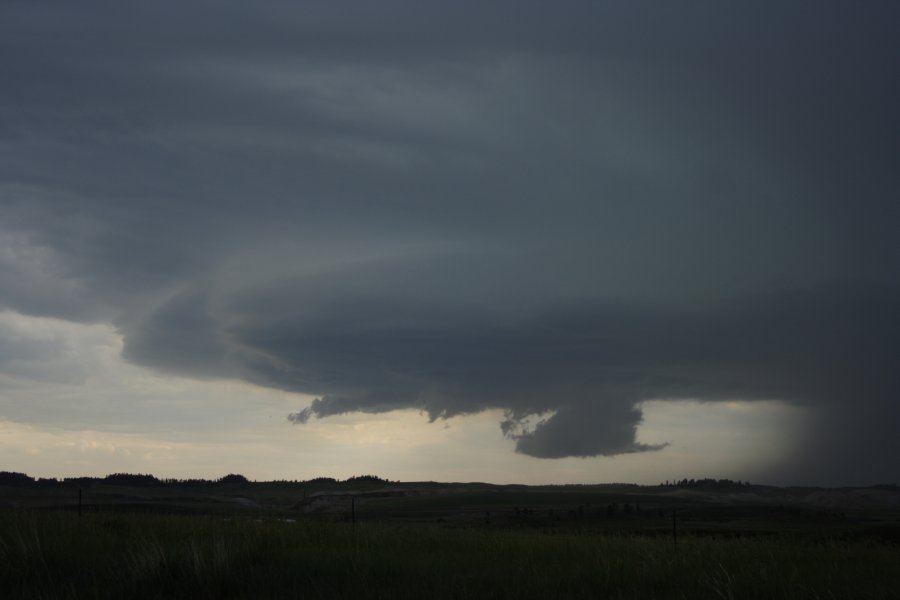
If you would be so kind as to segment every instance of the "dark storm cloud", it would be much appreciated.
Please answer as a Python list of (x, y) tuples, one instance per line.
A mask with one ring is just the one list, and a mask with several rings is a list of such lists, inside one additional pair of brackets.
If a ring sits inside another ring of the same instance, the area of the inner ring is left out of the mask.
[(835, 457), (817, 478), (850, 478), (865, 461), (873, 478), (896, 472), (898, 449), (884, 423), (896, 422), (898, 228), (896, 148), (900, 142), (898, 10), (892, 3), (755, 3), (744, 5), (570, 2), (550, 8), (540, 3), (368, 3), (299, 7), (278, 2), (251, 10), (240, 3), (7, 3), (0, 11), (0, 304), (24, 313), (114, 322), (122, 333), (129, 361), (197, 377), (236, 377), (321, 398), (290, 418), (296, 422), (343, 412), (419, 407), (433, 419), (497, 407), (510, 412), (504, 427), (522, 453), (543, 457), (605, 455), (654, 449), (635, 443), (641, 401), (654, 398), (775, 398), (815, 407), (817, 437), (796, 465), (812, 465), (814, 455)]

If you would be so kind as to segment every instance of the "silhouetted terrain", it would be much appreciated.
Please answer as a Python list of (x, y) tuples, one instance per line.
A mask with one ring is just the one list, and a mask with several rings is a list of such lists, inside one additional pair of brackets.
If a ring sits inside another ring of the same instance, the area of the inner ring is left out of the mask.
[(892, 484), (858, 488), (771, 487), (730, 480), (684, 480), (652, 486), (629, 484), (562, 485), (531, 486), (478, 483), (392, 482), (369, 474), (341, 481), (326, 476), (304, 481), (253, 482), (236, 473), (218, 479), (162, 480), (147, 474), (112, 474), (102, 478), (82, 477), (59, 480), (35, 479), (20, 473), (0, 472), (0, 508), (78, 510), (80, 495), (81, 511), (244, 516), (288, 519), (414, 522), (497, 527), (543, 527), (669, 534), (675, 517), (675, 528), (695, 534), (748, 535), (799, 533), (820, 536), (862, 535), (869, 530), (900, 540), (900, 488)]
[(683, 481), (653, 486), (622, 484), (525, 486), (478, 483), (394, 482), (367, 475), (340, 481), (325, 476), (306, 481), (253, 482), (235, 473), (216, 480), (160, 480), (150, 475), (116, 474), (105, 477), (39, 481), (20, 473), (0, 473), (0, 598), (243, 598), (247, 597), (362, 598), (549, 598), (643, 597), (654, 598), (889, 598), (900, 588), (900, 490), (894, 485), (836, 489), (771, 487), (724, 480)]

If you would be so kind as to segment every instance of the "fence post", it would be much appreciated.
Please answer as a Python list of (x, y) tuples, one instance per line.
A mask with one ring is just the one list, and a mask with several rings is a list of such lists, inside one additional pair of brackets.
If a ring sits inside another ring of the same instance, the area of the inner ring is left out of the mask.
[(78, 494), (78, 516), (81, 517), (82, 515), (82, 488), (79, 487)]

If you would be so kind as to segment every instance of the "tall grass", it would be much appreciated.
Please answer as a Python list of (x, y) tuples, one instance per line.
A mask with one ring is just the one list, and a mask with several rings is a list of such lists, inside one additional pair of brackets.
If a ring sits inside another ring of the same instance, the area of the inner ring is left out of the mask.
[(683, 538), (675, 551), (670, 539), (644, 537), (613, 537), (564, 532), (450, 528), (425, 525), (261, 522), (215, 518), (144, 515), (85, 515), (82, 519), (70, 513), (0, 513), (0, 597), (7, 598), (438, 598), (810, 598), (898, 598), (900, 548), (866, 541), (813, 543), (799, 540)]

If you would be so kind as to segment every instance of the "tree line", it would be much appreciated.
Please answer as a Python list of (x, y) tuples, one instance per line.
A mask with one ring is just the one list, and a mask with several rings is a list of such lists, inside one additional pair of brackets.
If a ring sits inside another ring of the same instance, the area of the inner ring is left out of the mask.
[[(93, 484), (119, 485), (133, 487), (144, 487), (174, 485), (201, 485), (210, 486), (233, 485), (250, 483), (249, 479), (242, 475), (232, 473), (216, 479), (192, 478), (183, 479), (177, 478), (158, 478), (151, 474), (115, 473), (100, 477), (35, 478), (20, 472), (0, 471), (0, 485), (20, 486), (27, 485), (76, 485), (82, 487), (88, 487)], [(276, 480), (269, 483), (336, 483), (391, 483), (375, 475), (360, 475), (341, 480), (329, 477), (317, 477), (307, 480)]]

